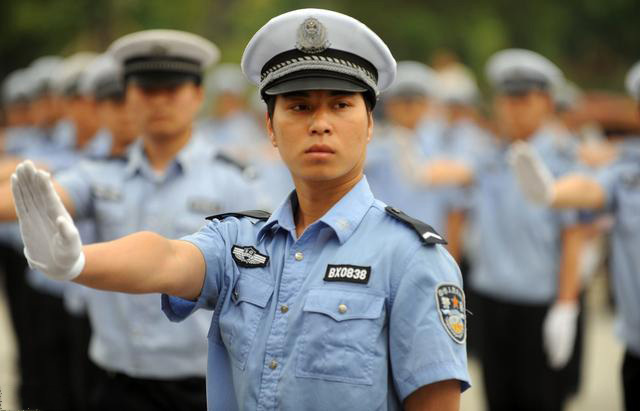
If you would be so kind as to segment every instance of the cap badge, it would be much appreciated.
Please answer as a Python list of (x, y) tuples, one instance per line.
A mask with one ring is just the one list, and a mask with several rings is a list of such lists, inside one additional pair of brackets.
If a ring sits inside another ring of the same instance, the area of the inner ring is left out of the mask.
[(158, 44), (153, 44), (150, 49), (150, 54), (157, 56), (165, 56), (168, 54), (168, 50), (165, 46)]
[(311, 54), (319, 53), (327, 49), (330, 44), (327, 38), (327, 31), (324, 25), (320, 21), (313, 17), (309, 17), (299, 26), (297, 33), (297, 39), (296, 48), (304, 53)]

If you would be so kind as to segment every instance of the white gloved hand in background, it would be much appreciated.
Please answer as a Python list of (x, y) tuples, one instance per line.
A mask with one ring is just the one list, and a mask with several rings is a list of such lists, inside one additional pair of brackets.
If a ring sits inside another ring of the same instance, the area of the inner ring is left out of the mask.
[(31, 268), (41, 271), (50, 277), (59, 280), (71, 280), (78, 276), (84, 267), (85, 259), (79, 234), (69, 214), (62, 203), (52, 184), (49, 173), (36, 169), (32, 162), (27, 160), (19, 164), (11, 178), (12, 191), (24, 245), (24, 253)]
[(549, 364), (554, 369), (561, 369), (567, 364), (573, 351), (577, 328), (577, 320), (579, 312), (579, 306), (577, 302), (556, 302), (547, 313), (543, 325), (543, 346), (545, 350)]
[(516, 178), (521, 189), (530, 200), (539, 204), (550, 204), (553, 197), (553, 190), (554, 178), (535, 150), (525, 142), (517, 142), (512, 145), (508, 158), (510, 164), (514, 171)]

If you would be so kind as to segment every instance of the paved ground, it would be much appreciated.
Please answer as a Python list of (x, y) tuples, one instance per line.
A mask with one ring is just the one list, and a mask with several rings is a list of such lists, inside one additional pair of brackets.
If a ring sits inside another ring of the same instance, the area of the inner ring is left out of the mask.
[[(588, 320), (586, 332), (585, 361), (582, 389), (569, 405), (568, 411), (596, 411), (604, 410), (613, 411), (622, 409), (622, 397), (619, 371), (622, 357), (622, 347), (614, 338), (612, 329), (613, 323), (611, 314), (606, 308), (606, 302), (603, 277), (597, 277), (587, 298)], [(0, 288), (0, 410), (18, 410), (18, 405), (14, 390), (19, 377), (16, 373), (15, 362), (15, 343), (6, 309), (4, 291)], [(474, 386), (463, 395), (461, 411), (481, 411), (485, 410), (479, 364), (471, 360), (470, 365)]]

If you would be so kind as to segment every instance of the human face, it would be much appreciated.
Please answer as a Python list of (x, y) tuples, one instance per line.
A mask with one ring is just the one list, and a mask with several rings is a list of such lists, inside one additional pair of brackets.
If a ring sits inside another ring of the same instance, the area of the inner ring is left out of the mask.
[(101, 122), (111, 133), (118, 143), (126, 146), (133, 142), (136, 138), (138, 133), (132, 120), (131, 113), (124, 101), (105, 100), (99, 102), (97, 106)]
[(428, 111), (429, 104), (427, 97), (414, 96), (416, 97), (397, 97), (389, 98), (385, 105), (385, 109), (388, 116), (391, 121), (396, 124), (411, 130), (415, 130)]
[(494, 105), (498, 129), (501, 135), (511, 140), (515, 140), (526, 139), (536, 132), (553, 113), (553, 107), (551, 99), (548, 93), (537, 91), (532, 91), (521, 95), (498, 95), (494, 101)]
[(203, 93), (201, 87), (196, 85), (192, 82), (187, 82), (171, 88), (145, 89), (133, 83), (128, 83), (126, 91), (126, 102), (133, 115), (136, 127), (143, 136), (162, 139), (170, 139), (183, 134), (189, 130), (203, 100)]
[(348, 93), (335, 91), (318, 90), (277, 95), (272, 118), (267, 117), (267, 128), (272, 144), (278, 148), (281, 156), (291, 173), (294, 181), (321, 182), (334, 181), (338, 183), (358, 178), (362, 174), (366, 152), (366, 147), (372, 136), (373, 121), (361, 93)]
[(66, 108), (66, 112), (68, 116), (74, 124), (78, 135), (87, 138), (92, 137), (100, 126), (96, 108), (95, 100), (92, 98), (81, 96), (77, 96), (67, 100)]

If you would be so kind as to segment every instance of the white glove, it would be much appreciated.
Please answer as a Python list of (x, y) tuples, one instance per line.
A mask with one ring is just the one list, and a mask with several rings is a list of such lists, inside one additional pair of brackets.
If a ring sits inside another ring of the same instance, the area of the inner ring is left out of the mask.
[(554, 369), (561, 369), (567, 364), (572, 354), (575, 340), (577, 325), (577, 319), (579, 311), (579, 307), (577, 302), (557, 302), (551, 307), (546, 316), (543, 325), (543, 344), (549, 364)]
[(40, 271), (52, 278), (59, 280), (71, 280), (78, 276), (84, 267), (85, 259), (79, 234), (70, 216), (64, 207), (52, 184), (49, 173), (36, 169), (32, 162), (27, 160), (19, 164), (11, 178), (12, 191), (24, 246), (24, 253), (30, 267)]
[(536, 151), (527, 144), (523, 142), (517, 142), (512, 145), (508, 158), (510, 164), (514, 172), (520, 187), (528, 199), (536, 203), (543, 204), (550, 204), (552, 200), (554, 179), (551, 173), (542, 161)]

